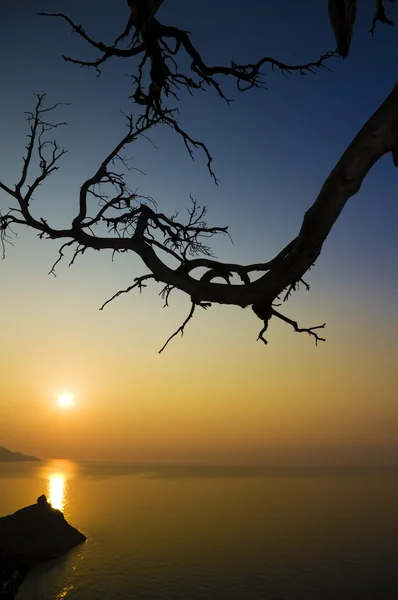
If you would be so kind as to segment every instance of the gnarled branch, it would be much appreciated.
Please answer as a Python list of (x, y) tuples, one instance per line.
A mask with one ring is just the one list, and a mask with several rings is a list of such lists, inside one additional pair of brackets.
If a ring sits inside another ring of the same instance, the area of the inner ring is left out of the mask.
[[(211, 257), (208, 246), (201, 240), (228, 231), (226, 227), (210, 227), (204, 222), (205, 211), (194, 202), (188, 213), (188, 222), (182, 223), (175, 216), (168, 217), (151, 206), (151, 201), (130, 191), (123, 172), (116, 173), (109, 167), (113, 159), (123, 152), (124, 147), (142, 135), (144, 125), (133, 126), (132, 121), (128, 119), (128, 132), (103, 161), (96, 173), (82, 185), (87, 195), (95, 184), (99, 190), (93, 192), (99, 203), (97, 213), (89, 218), (85, 198), (78, 198), (77, 215), (68, 229), (56, 229), (43, 219), (36, 219), (31, 212), (32, 190), (47, 179), (64, 152), (54, 141), (48, 158), (44, 154), (48, 143), (45, 135), (58, 124), (51, 124), (45, 116), (44, 97), (39, 95), (35, 110), (29, 117), (30, 125), (29, 141), (20, 179), (14, 187), (0, 181), (0, 187), (15, 204), (0, 215), (0, 231), (3, 239), (12, 226), (24, 225), (37, 231), (41, 237), (67, 240), (60, 252), (76, 243), (75, 257), (86, 249), (110, 249), (116, 252), (130, 251), (138, 254), (150, 273), (136, 279), (130, 289), (143, 286), (144, 281), (151, 279), (163, 284), (167, 302), (171, 289), (177, 289), (189, 295), (193, 306), (208, 306), (212, 303), (229, 304), (244, 307), (251, 306), (264, 325), (259, 338), (265, 341), (263, 336), (271, 317), (276, 317), (291, 325), (297, 332), (306, 332), (317, 341), (323, 340), (316, 332), (325, 325), (306, 328), (299, 327), (297, 322), (275, 310), (275, 302), (285, 290), (285, 301), (318, 257), (324, 242), (348, 200), (358, 191), (366, 175), (378, 160), (387, 153), (392, 152), (394, 164), (398, 166), (398, 83), (388, 97), (357, 134), (326, 180), (315, 202), (305, 215), (299, 234), (272, 260), (249, 265), (223, 263)], [(36, 155), (41, 170), (39, 176), (29, 181), (30, 166)], [(108, 235), (96, 235), (91, 226), (102, 223), (108, 228)], [(178, 265), (173, 267), (162, 260), (162, 253), (177, 259)], [(206, 272), (199, 279), (193, 276), (198, 267)], [(115, 194), (108, 194), (100, 189), (105, 185), (114, 190)], [(262, 273), (258, 279), (250, 280), (253, 272)], [(232, 281), (234, 275), (238, 276), (241, 283)], [(177, 332), (182, 332), (190, 317)], [(155, 120), (147, 124), (148, 128), (156, 124)]]

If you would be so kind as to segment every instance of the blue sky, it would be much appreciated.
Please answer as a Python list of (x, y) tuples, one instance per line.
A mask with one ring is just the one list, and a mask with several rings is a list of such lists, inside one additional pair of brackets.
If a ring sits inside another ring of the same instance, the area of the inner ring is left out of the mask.
[[(210, 207), (210, 217), (214, 223), (229, 224), (236, 244), (242, 239), (246, 252), (257, 256), (264, 238), (277, 250), (298, 228), (304, 211), (313, 201), (324, 179), (356, 132), (386, 96), (394, 83), (393, 58), (397, 48), (396, 29), (379, 24), (374, 39), (368, 33), (374, 3), (369, 0), (360, 4), (351, 55), (348, 61), (333, 60), (328, 63), (333, 72), (321, 71), (314, 75), (283, 77), (279, 74), (265, 71), (269, 89), (237, 93), (232, 82), (225, 80), (225, 88), (234, 101), (228, 108), (211, 90), (192, 99), (183, 94), (181, 122), (195, 135), (206, 141), (215, 159), (214, 166), (220, 181), (219, 189), (213, 186), (200, 153), (192, 165), (181, 142), (169, 131), (161, 131), (154, 136), (161, 150), (155, 153), (147, 143), (133, 152), (137, 166), (148, 174), (141, 185), (160, 201), (173, 208), (185, 204), (189, 192)], [(3, 53), (1, 66), (7, 86), (1, 100), (4, 114), (3, 137), (8, 142), (5, 160), (8, 168), (17, 168), (24, 132), (23, 112), (33, 105), (32, 92), (48, 92), (49, 101), (69, 101), (72, 105), (59, 113), (70, 125), (60, 138), (70, 151), (59, 177), (72, 190), (125, 129), (119, 110), (131, 111), (129, 72), (134, 70), (128, 59), (109, 61), (98, 80), (94, 72), (64, 63), (60, 55), (93, 58), (93, 52), (71, 33), (66, 23), (36, 16), (28, 2), (24, 11), (9, 2), (3, 23), (2, 41), (11, 52)], [(319, 2), (259, 3), (242, 15), (240, 3), (219, 3), (211, 7), (215, 12), (210, 20), (204, 6), (201, 10), (176, 1), (164, 4), (159, 13), (166, 23), (176, 23), (192, 32), (192, 37), (209, 63), (224, 63), (231, 59), (250, 62), (266, 54), (291, 63), (313, 60), (334, 45), (325, 7)], [(354, 239), (364, 240), (372, 236), (380, 242), (361, 248), (369, 260), (378, 264), (377, 254), (388, 255), (388, 241), (394, 238), (394, 223), (397, 211), (394, 199), (395, 173), (388, 156), (369, 176), (359, 199), (352, 199), (328, 245), (340, 238), (339, 248), (346, 254), (351, 250), (344, 246)], [(37, 11), (64, 11), (96, 38), (110, 42), (123, 26), (126, 16), (124, 3), (97, 2), (94, 15), (89, 4), (70, 2), (38, 2)], [(54, 212), (62, 214), (66, 203), (58, 203)], [(170, 153), (174, 156), (175, 168), (170, 169)], [(51, 194), (52, 189), (49, 185), (42, 195)], [(225, 251), (235, 254), (236, 249), (226, 247)]]

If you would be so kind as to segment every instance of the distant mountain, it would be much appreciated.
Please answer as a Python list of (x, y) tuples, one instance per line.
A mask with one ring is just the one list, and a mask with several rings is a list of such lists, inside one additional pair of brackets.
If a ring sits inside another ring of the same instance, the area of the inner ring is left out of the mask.
[(40, 461), (40, 459), (36, 457), (32, 456), (25, 455), (18, 452), (13, 452), (8, 450), (4, 447), (0, 445), (0, 462), (12, 462), (35, 461)]

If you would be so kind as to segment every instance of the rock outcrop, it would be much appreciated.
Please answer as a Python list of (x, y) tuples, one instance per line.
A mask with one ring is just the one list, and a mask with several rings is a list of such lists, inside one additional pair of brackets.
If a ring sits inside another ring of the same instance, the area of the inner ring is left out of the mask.
[(22, 561), (28, 563), (58, 557), (73, 547), (86, 541), (87, 537), (66, 522), (62, 512), (54, 508), (47, 502), (46, 495), (38, 497), (37, 503), (21, 509), (11, 515), (0, 518), (0, 558)]

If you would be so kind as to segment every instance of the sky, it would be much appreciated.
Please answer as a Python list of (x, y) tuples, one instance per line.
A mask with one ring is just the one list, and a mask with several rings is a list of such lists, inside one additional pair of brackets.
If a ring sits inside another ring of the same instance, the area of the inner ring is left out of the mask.
[[(48, 273), (57, 256), (58, 243), (39, 239), (34, 233), (21, 229), (0, 265), (1, 347), (0, 376), (0, 445), (45, 458), (218, 463), (398, 465), (398, 421), (397, 216), (398, 172), (387, 155), (370, 172), (357, 195), (350, 199), (307, 278), (312, 291), (297, 293), (284, 307), (285, 314), (306, 326), (326, 323), (327, 342), (316, 347), (308, 336), (295, 334), (286, 324), (270, 322), (267, 347), (256, 340), (261, 324), (249, 308), (214, 306), (197, 314), (182, 338), (176, 338), (162, 355), (157, 352), (189, 312), (189, 299), (174, 291), (170, 308), (163, 308), (157, 285), (121, 297), (99, 312), (102, 303), (146, 270), (137, 257), (89, 251), (69, 269), (67, 260), (58, 266), (56, 279)], [(248, 263), (270, 260), (298, 233), (305, 210), (314, 202), (323, 182), (351, 140), (392, 89), (396, 79), (398, 28), (379, 25), (373, 38), (368, 34), (375, 2), (368, 0), (359, 3), (351, 54), (347, 60), (332, 59), (327, 71), (286, 77), (264, 68), (267, 89), (238, 93), (230, 80), (223, 83), (232, 103), (229, 107), (211, 90), (193, 97), (181, 94), (181, 123), (209, 146), (220, 185), (215, 186), (199, 153), (193, 163), (180, 140), (170, 131), (161, 129), (150, 136), (158, 149), (144, 139), (131, 150), (137, 170), (128, 175), (131, 186), (155, 198), (164, 214), (185, 210), (191, 194), (209, 208), (208, 219), (212, 225), (228, 226), (234, 244), (226, 237), (215, 240), (213, 249), (220, 260)], [(114, 59), (104, 66), (101, 76), (63, 61), (62, 54), (93, 60), (95, 54), (62, 21), (37, 16), (35, 12), (65, 12), (95, 38), (110, 43), (123, 29), (128, 17), (126, 2), (41, 0), (36, 2), (6, 0), (1, 7), (0, 179), (11, 187), (19, 176), (27, 131), (24, 112), (34, 107), (34, 93), (47, 93), (49, 102), (70, 102), (58, 112), (68, 124), (56, 138), (68, 151), (59, 170), (36, 194), (34, 212), (57, 226), (67, 226), (76, 214), (78, 188), (125, 132), (123, 114), (136, 110), (130, 100), (133, 59)], [(208, 64), (250, 63), (266, 55), (291, 63), (307, 63), (335, 46), (324, 1), (253, 3), (245, 13), (237, 1), (193, 4), (175, 0), (164, 0), (158, 19), (187, 30)], [(75, 405), (65, 411), (56, 402), (62, 392), (74, 394)], [(11, 199), (0, 191), (0, 209), (11, 207)], [(398, 21), (398, 8), (388, 7)]]

